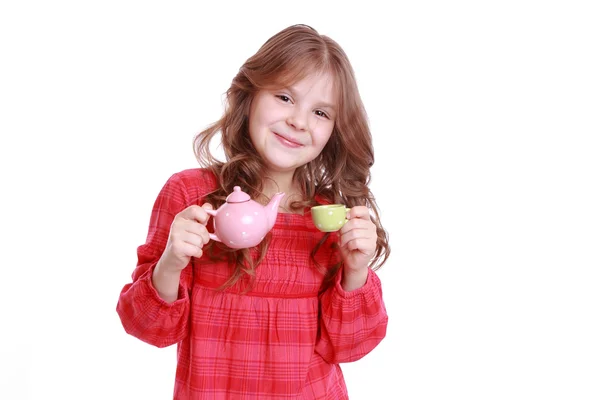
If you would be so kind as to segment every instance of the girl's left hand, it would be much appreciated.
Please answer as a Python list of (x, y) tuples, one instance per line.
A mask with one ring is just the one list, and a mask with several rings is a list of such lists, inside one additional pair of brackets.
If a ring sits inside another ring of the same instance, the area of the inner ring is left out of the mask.
[(365, 272), (376, 250), (377, 235), (375, 224), (371, 221), (369, 210), (366, 206), (354, 206), (348, 213), (348, 222), (346, 222), (339, 232), (340, 236), (340, 249), (344, 266), (344, 271), (351, 274), (361, 272)]

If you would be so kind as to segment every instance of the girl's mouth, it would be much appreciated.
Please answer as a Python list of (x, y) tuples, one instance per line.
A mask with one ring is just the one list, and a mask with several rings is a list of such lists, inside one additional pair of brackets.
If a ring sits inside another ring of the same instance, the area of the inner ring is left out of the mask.
[(299, 143), (292, 141), (282, 136), (275, 132), (274, 133), (275, 135), (280, 142), (281, 143), (287, 147), (295, 148), (302, 147), (303, 145)]

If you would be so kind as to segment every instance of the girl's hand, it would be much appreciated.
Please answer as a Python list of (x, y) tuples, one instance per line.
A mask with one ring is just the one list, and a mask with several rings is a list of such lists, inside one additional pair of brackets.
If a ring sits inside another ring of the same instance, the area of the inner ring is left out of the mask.
[(345, 290), (353, 290), (364, 285), (366, 281), (368, 272), (368, 266), (374, 255), (376, 250), (377, 235), (375, 224), (371, 221), (369, 210), (366, 206), (354, 206), (348, 213), (348, 222), (340, 229), (340, 249), (344, 266), (344, 276), (342, 284)]
[(179, 273), (189, 264), (191, 257), (201, 258), (203, 252), (202, 249), (210, 240), (208, 231), (206, 225), (211, 216), (204, 210), (213, 208), (211, 204), (205, 203), (202, 207), (195, 205), (190, 206), (176, 215), (171, 225), (169, 236), (165, 249), (159, 261), (158, 265), (163, 273)]

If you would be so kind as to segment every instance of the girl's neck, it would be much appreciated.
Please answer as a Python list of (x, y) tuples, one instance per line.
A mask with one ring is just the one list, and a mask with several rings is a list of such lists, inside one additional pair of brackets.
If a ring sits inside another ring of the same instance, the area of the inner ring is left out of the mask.
[(271, 174), (265, 178), (263, 182), (263, 194), (270, 198), (276, 193), (282, 192), (286, 193), (286, 196), (295, 193), (299, 192), (297, 183), (293, 181), (293, 174), (282, 174), (274, 175), (276, 174)]
[(293, 181), (292, 175), (285, 177), (278, 176), (276, 180), (275, 177), (270, 177), (264, 180), (263, 185), (263, 193), (269, 200), (275, 194), (281, 192), (286, 193), (280, 203), (279, 210), (280, 212), (293, 213), (291, 209), (291, 203), (295, 201), (302, 200), (301, 190), (297, 183)]

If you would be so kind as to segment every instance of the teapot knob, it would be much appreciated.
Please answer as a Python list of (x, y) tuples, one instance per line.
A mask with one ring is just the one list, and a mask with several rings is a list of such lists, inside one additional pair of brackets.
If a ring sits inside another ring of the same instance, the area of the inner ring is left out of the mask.
[(240, 186), (234, 186), (234, 191), (226, 198), (226, 202), (231, 203), (238, 203), (245, 202), (249, 200), (250, 200), (250, 196), (246, 193), (242, 191)]

